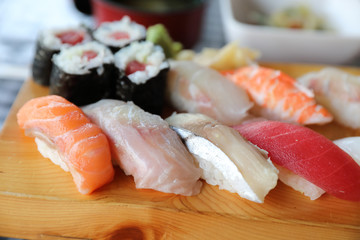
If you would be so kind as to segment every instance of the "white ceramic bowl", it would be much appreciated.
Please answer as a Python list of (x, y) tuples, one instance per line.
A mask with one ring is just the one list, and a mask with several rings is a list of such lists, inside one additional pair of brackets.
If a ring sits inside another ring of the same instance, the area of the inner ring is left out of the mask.
[[(260, 51), (262, 56), (260, 60), (265, 61), (298, 62), (330, 64), (350, 64), (354, 59), (360, 55), (360, 0), (348, 0), (344, 1), (338, 0), (219, 0), (226, 41), (238, 41), (243, 46), (251, 47)], [(289, 29), (266, 26), (255, 25), (247, 23), (248, 15), (252, 11), (257, 10), (269, 15), (278, 10), (281, 10), (289, 6), (296, 6), (300, 4), (305, 4), (318, 15), (322, 17), (334, 31), (316, 31)]]

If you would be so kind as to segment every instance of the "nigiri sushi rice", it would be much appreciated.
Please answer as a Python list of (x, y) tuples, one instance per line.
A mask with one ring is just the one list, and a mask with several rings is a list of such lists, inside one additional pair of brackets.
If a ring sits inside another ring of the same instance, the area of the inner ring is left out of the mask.
[(325, 192), (324, 190), (309, 181), (304, 178), (281, 166), (276, 164), (274, 164), (276, 168), (277, 168), (279, 172), (278, 176), (280, 180), (280, 181), (289, 186), (295, 190), (300, 192), (311, 199), (311, 200), (315, 200), (322, 196)]

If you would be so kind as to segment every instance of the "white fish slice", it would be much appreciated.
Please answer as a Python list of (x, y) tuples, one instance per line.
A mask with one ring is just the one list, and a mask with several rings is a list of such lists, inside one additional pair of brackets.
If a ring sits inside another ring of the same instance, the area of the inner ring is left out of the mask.
[(246, 92), (242, 88), (238, 87), (215, 70), (200, 65), (191, 61), (171, 61), (167, 80), (166, 93), (167, 100), (177, 111), (195, 113), (201, 113), (209, 116), (226, 125), (235, 125), (241, 123), (242, 119), (248, 115), (248, 111), (253, 105)]
[(345, 137), (347, 138), (336, 139), (338, 140), (333, 141), (334, 143), (351, 156), (358, 165), (360, 165), (360, 137)]
[(329, 110), (334, 116), (334, 120), (343, 125), (356, 129), (360, 128), (360, 76), (354, 75), (333, 67), (326, 67), (319, 71), (308, 73), (298, 78), (297, 81), (304, 86), (310, 88), (314, 91), (317, 102)]
[(201, 114), (176, 114), (166, 119), (174, 130), (178, 133), (189, 150), (197, 160), (202, 171), (202, 177), (208, 183), (212, 185), (218, 185), (220, 189), (225, 189), (251, 201), (262, 203), (268, 192), (276, 186), (277, 182), (277, 170), (267, 158), (254, 146), (241, 137), (239, 133), (233, 129), (224, 125), (219, 124), (214, 120)]
[(178, 136), (160, 116), (148, 113), (143, 110), (131, 102), (125, 102), (117, 100), (100, 100), (99, 102), (83, 107), (85, 114), (102, 129), (109, 139), (113, 157), (116, 162), (124, 171), (128, 175), (132, 175), (137, 188), (153, 189), (161, 192), (172, 193), (188, 196), (199, 194), (202, 184), (199, 180), (202, 172), (197, 167), (194, 159), (183, 144)]

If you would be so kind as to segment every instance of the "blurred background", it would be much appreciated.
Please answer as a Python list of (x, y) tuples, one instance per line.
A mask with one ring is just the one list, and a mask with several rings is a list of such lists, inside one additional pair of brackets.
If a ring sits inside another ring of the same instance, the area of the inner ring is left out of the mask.
[[(40, 30), (46, 28), (69, 26), (81, 24), (85, 24), (89, 26), (95, 26), (96, 22), (93, 17), (79, 12), (75, 7), (73, 0), (38, 0), (34, 1), (30, 0), (0, 0), (0, 128), (1, 128), (9, 110), (23, 82), (31, 75), (30, 68), (34, 54), (37, 35)], [(203, 23), (198, 41), (192, 48), (196, 50), (200, 50), (204, 47), (220, 47), (224, 45), (224, 37), (223, 37), (218, 0), (205, 0), (205, 10), (202, 17)], [(81, 4), (87, 1), (81, 0), (76, 2)]]
[[(92, 15), (83, 14), (89, 11), (90, 0), (15, 0), (0, 0), (0, 129), (23, 82), (31, 76), (30, 67), (34, 56), (36, 39), (40, 30), (47, 28), (65, 27), (84, 24), (92, 28), (96, 27), (101, 21), (115, 20), (118, 14), (131, 13), (137, 22), (148, 26), (161, 19), (168, 29), (174, 40), (183, 41), (185, 47), (199, 52), (205, 47), (220, 48), (229, 42), (236, 41), (241, 46), (249, 47), (259, 51), (261, 55), (259, 62), (281, 62), (360, 66), (360, 0), (341, 1), (337, 0), (232, 0), (91, 0)], [(149, 12), (155, 16), (150, 17), (153, 22), (149, 21)], [(85, 11), (80, 12), (76, 7), (80, 8)], [(119, 11), (119, 1), (122, 5)], [(136, 13), (131, 12), (136, 8)]]

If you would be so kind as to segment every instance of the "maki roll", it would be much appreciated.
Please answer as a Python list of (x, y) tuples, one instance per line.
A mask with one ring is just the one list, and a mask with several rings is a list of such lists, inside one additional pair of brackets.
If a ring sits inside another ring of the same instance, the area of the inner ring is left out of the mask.
[(76, 45), (82, 43), (89, 42), (91, 38), (86, 29), (81, 27), (75, 28), (51, 29), (46, 29), (41, 31), (37, 39), (36, 46), (35, 55), (33, 60), (32, 69), (33, 80), (37, 83), (45, 86), (49, 86), (49, 81), (52, 68), (52, 59), (53, 55), (60, 52), (60, 49)]
[(111, 82), (114, 66), (113, 67), (114, 57), (108, 48), (102, 44), (93, 41), (88, 43), (78, 45), (65, 49), (61, 50), (59, 54), (55, 54), (53, 58), (53, 67), (50, 79), (50, 94), (60, 95), (75, 104), (79, 106), (92, 103), (110, 95), (109, 89), (111, 89)]
[(97, 41), (109, 47), (113, 53), (116, 53), (118, 50), (134, 41), (145, 40), (146, 36), (146, 28), (142, 25), (138, 24), (130, 19), (128, 16), (124, 16), (121, 20), (117, 21), (109, 22), (105, 22), (100, 25), (97, 29), (93, 31), (93, 38)]
[(169, 64), (161, 47), (148, 41), (144, 41), (140, 42), (134, 42), (118, 51), (115, 55), (115, 94), (114, 98), (126, 101), (132, 101), (137, 105), (146, 111), (156, 114), (161, 114), (163, 106), (167, 73), (169, 69)]

